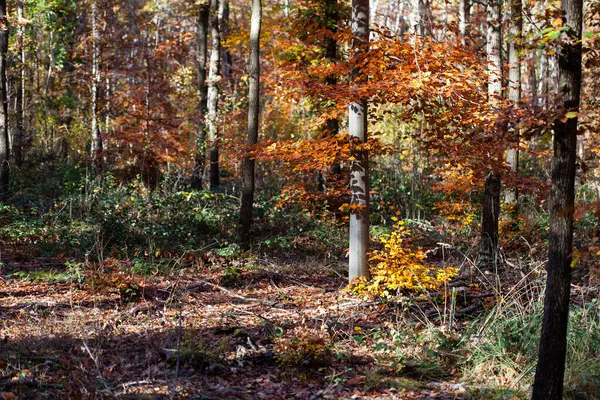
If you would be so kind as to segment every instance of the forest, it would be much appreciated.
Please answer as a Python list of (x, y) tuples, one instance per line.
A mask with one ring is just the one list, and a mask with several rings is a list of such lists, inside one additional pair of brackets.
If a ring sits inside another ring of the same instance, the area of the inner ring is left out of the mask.
[(268, 399), (591, 400), (600, 398), (600, 0), (0, 0), (0, 399)]

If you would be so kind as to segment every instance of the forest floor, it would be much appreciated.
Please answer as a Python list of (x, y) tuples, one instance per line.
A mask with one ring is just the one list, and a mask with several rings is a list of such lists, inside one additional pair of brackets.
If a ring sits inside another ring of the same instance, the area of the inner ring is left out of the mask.
[[(68, 260), (54, 257), (30, 259), (28, 247), (3, 249), (0, 280), (0, 399), (119, 398), (264, 399), (470, 399), (469, 389), (453, 371), (425, 367), (405, 356), (400, 364), (389, 348), (416, 346), (386, 332), (399, 332), (406, 321), (406, 307), (360, 299), (345, 292), (344, 265), (328, 265), (316, 260), (282, 266), (272, 261), (263, 260), (251, 266), (214, 267), (220, 260), (197, 256), (181, 256), (170, 273), (135, 275), (122, 272), (125, 261), (107, 259), (99, 265), (69, 264)], [(411, 306), (413, 326), (427, 324), (435, 307), (425, 301), (423, 308), (417, 302)]]

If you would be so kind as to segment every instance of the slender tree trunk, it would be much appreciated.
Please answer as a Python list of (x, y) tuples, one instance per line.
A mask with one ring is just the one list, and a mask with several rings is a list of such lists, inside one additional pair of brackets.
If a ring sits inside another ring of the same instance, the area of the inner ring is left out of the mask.
[[(262, 7), (261, 0), (252, 0), (252, 6), (251, 27), (249, 48), (250, 52), (248, 72), (249, 83), (248, 98), (248, 112), (247, 141), (248, 147), (247, 151), (258, 142), (260, 102), (260, 35), (262, 15)], [(255, 159), (249, 155), (247, 153), (242, 163), (242, 174), (243, 184), (240, 215), (240, 239), (243, 245), (247, 248), (250, 242), (250, 230), (252, 222), (254, 192), (255, 190)]]
[(209, 184), (211, 191), (216, 191), (220, 185), (219, 154), (218, 115), (219, 85), (220, 77), (220, 58), (221, 46), (218, 19), (219, 0), (210, 0), (210, 8), (209, 23), (211, 35), (211, 42), (212, 46), (210, 55), (208, 81), (208, 116), (207, 120), (208, 142), (208, 170)]
[[(479, 255), (478, 265), (481, 270), (492, 270), (497, 259), (498, 237), (499, 202), (501, 182), (501, 177), (494, 172), (490, 172), (486, 177), (482, 218), (482, 234)], [(497, 104), (502, 92), (502, 4), (500, 0), (489, 0), (487, 8), (488, 21), (487, 34), (487, 52), (489, 81), (488, 82), (488, 90), (489, 102), (493, 105)]]
[(24, 127), (24, 108), (25, 78), (25, 67), (24, 34), (24, 25), (22, 24), (23, 18), (24, 4), (23, 0), (19, 0), (17, 4), (17, 14), (19, 22), (17, 37), (17, 45), (19, 52), (19, 74), (18, 78), (19, 82), (16, 92), (15, 133), (14, 137), (13, 150), (14, 159), (17, 166), (21, 165), (23, 161), (23, 149)]
[[(509, 45), (509, 85), (508, 96), (509, 100), (513, 102), (515, 106), (519, 106), (521, 99), (521, 49), (522, 31), (523, 27), (522, 22), (522, 0), (511, 0), (510, 42)], [(520, 135), (517, 127), (511, 126), (514, 131), (516, 147), (511, 147), (507, 150), (506, 161), (513, 174), (516, 176), (518, 172), (519, 152), (518, 147)], [(518, 198), (518, 192), (515, 186), (505, 189), (505, 203), (514, 207), (513, 213), (516, 217), (519, 211), (516, 209)]]
[(540, 65), (540, 76), (538, 82), (538, 99), (536, 104), (541, 105), (547, 110), (549, 103), (549, 83), (550, 79), (549, 64), (549, 56), (546, 55), (544, 50), (543, 50), (539, 61)]
[(377, 13), (379, 6), (379, 4), (380, 0), (370, 0), (370, 17), (373, 21), (373, 23), (377, 24)]
[[(574, 196), (578, 117), (564, 119), (561, 114), (555, 121), (551, 175), (552, 185), (550, 195), (550, 226), (546, 289), (544, 301), (544, 315), (539, 350), (539, 355), (533, 388), (532, 400), (558, 400), (562, 398), (567, 342), (567, 332), (570, 296), (571, 268), (573, 245)], [(559, 86), (563, 96), (563, 107), (568, 112), (577, 113), (579, 109), (582, 74), (582, 20), (583, 0), (563, 0), (561, 6), (563, 13), (563, 25), (570, 28), (563, 35), (570, 35), (572, 43), (565, 43), (558, 53)]]
[(430, 35), (431, 32), (428, 15), (428, 3), (426, 3), (426, 0), (412, 0), (412, 6), (410, 18), (410, 22), (409, 33), (414, 34), (421, 37)]
[(6, 75), (7, 63), (7, 58), (9, 31), (6, 8), (6, 0), (0, 0), (0, 200), (7, 200), (9, 193), (9, 175), (10, 171), (9, 160), (10, 153), (9, 148), (8, 115), (7, 92), (7, 79)]
[(207, 38), (208, 30), (209, 8), (207, 3), (199, 5), (198, 34), (197, 83), (199, 98), (199, 117), (196, 134), (195, 166), (193, 171), (191, 184), (193, 189), (202, 189), (203, 185), (203, 175), (205, 166), (206, 152), (206, 129), (207, 97), (208, 89), (206, 83), (206, 71), (208, 40)]
[[(229, 17), (230, 11), (229, 0), (222, 0), (220, 4), (219, 15), (220, 32), (221, 36), (222, 42), (229, 36)], [(223, 60), (222, 65), (222, 70), (224, 78), (230, 79), (232, 75), (232, 60), (231, 55), (229, 51), (226, 47), (223, 47), (222, 52), (222, 56)]]
[(471, 15), (470, 11), (471, 5), (471, 0), (459, 0), (459, 30), (460, 40), (463, 46), (467, 45), (466, 39), (469, 34), (470, 30), (470, 25)]
[(101, 162), (101, 155), (103, 148), (103, 144), (98, 121), (98, 99), (100, 82), (99, 59), (99, 48), (100, 38), (98, 26), (98, 13), (96, 0), (92, 0), (91, 9), (92, 16), (91, 20), (92, 28), (92, 79), (91, 98), (92, 107), (91, 114), (91, 136), (92, 140), (91, 147), (91, 156), (95, 163), (99, 165)]
[[(364, 150), (354, 150), (350, 176), (351, 194), (351, 205), (356, 207), (351, 210), (350, 217), (349, 264), (349, 280), (362, 276), (369, 277), (369, 269), (367, 256), (369, 244), (369, 183), (368, 152)], [(369, 38), (369, 0), (352, 0), (352, 31), (355, 38), (352, 45), (355, 55), (364, 50), (364, 46), (368, 44)], [(367, 129), (368, 121), (367, 117), (368, 107), (366, 100), (361, 99), (349, 104), (349, 131), (350, 139), (356, 144), (365, 143), (369, 137)], [(360, 82), (364, 78), (356, 67), (353, 72), (356, 87)]]
[[(325, 20), (327, 25), (327, 29), (334, 35), (337, 33), (338, 15), (338, 5), (337, 0), (325, 0)], [(323, 44), (326, 58), (330, 64), (335, 64), (337, 57), (337, 42), (334, 36), (325, 36)], [(327, 120), (324, 130), (324, 137), (335, 137), (339, 132), (339, 122), (337, 118), (332, 118)], [(321, 171), (319, 174), (319, 191), (326, 191), (326, 183), (325, 174)], [(341, 172), (341, 168), (339, 164), (331, 165), (331, 174), (338, 179)], [(326, 78), (326, 84), (333, 86), (337, 85), (337, 79), (335, 75), (331, 75)]]

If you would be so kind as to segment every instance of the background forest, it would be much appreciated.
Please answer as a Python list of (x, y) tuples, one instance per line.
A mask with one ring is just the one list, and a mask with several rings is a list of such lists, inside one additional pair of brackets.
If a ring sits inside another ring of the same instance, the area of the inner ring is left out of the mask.
[(321, 0), (0, 0), (0, 213), (0, 399), (112, 398), (281, 399), (359, 398), (364, 399), (597, 399), (600, 392), (600, 135), (600, 1), (594, 0)]

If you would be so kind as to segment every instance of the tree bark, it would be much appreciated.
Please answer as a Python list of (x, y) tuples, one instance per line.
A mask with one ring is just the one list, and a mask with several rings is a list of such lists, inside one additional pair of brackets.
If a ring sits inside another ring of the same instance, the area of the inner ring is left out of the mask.
[[(497, 258), (498, 239), (499, 199), (501, 187), (501, 177), (493, 171), (486, 176), (482, 217), (482, 233), (479, 253), (478, 266), (480, 270), (488, 271), (494, 269)], [(488, 95), (491, 106), (495, 105), (502, 94), (502, 4), (500, 0), (489, 0), (487, 7), (487, 16), (488, 20), (487, 35), (488, 87)]]
[(10, 154), (9, 147), (8, 116), (7, 93), (7, 78), (6, 76), (9, 29), (6, 10), (6, 0), (0, 0), (0, 200), (7, 200), (9, 193), (9, 177), (10, 171), (9, 158)]
[(92, 0), (91, 5), (91, 11), (92, 15), (91, 19), (92, 29), (92, 76), (91, 101), (92, 105), (91, 114), (91, 156), (94, 162), (98, 165), (101, 163), (101, 155), (103, 148), (103, 144), (98, 121), (98, 97), (100, 82), (99, 59), (99, 48), (100, 38), (98, 26), (98, 13), (96, 0)]
[(218, 20), (219, 0), (210, 0), (210, 9), (209, 22), (212, 46), (210, 55), (208, 81), (208, 116), (207, 120), (208, 142), (208, 171), (210, 190), (215, 191), (219, 188), (220, 184), (219, 155), (219, 138), (217, 122), (218, 118), (219, 85), (220, 77), (220, 61), (221, 45)]
[[(230, 11), (229, 0), (222, 0), (220, 4), (219, 15), (220, 32), (222, 41), (224, 41), (229, 35), (229, 17)], [(222, 56), (223, 60), (222, 65), (222, 72), (225, 79), (230, 79), (232, 75), (232, 60), (230, 52), (227, 48), (223, 47), (222, 52)]]
[[(334, 36), (337, 32), (337, 26), (339, 17), (337, 0), (325, 0), (325, 21), (327, 29), (332, 33), (324, 38), (323, 45), (325, 52), (325, 57), (330, 64), (335, 64), (337, 57), (337, 42)], [(324, 137), (335, 137), (339, 132), (339, 122), (337, 118), (332, 118), (327, 120), (324, 130)], [(319, 171), (319, 191), (326, 191), (326, 180), (324, 172)], [(331, 167), (330, 173), (338, 179), (341, 172), (340, 165), (337, 163)], [(334, 87), (337, 83), (337, 79), (335, 75), (331, 75), (326, 78), (325, 83)]]
[[(560, 115), (555, 121), (551, 175), (552, 185), (550, 195), (550, 225), (546, 291), (544, 301), (544, 313), (539, 350), (539, 355), (533, 387), (532, 400), (558, 400), (562, 398), (567, 344), (567, 332), (570, 294), (571, 268), (573, 244), (574, 201), (578, 119)], [(582, 72), (582, 20), (583, 0), (563, 0), (561, 6), (563, 13), (563, 25), (570, 28), (563, 36), (569, 35), (572, 43), (564, 43), (558, 54), (559, 86), (563, 96), (564, 111), (577, 113), (579, 109)]]
[(459, 30), (460, 40), (463, 46), (467, 45), (466, 39), (470, 32), (470, 24), (471, 16), (470, 12), (471, 6), (471, 0), (459, 0)]
[[(252, 6), (251, 27), (249, 48), (250, 52), (248, 72), (249, 83), (248, 98), (248, 116), (247, 137), (248, 151), (258, 142), (260, 105), (259, 101), (260, 89), (260, 35), (262, 15), (262, 7), (261, 0), (252, 0)], [(240, 215), (240, 239), (244, 247), (248, 248), (250, 241), (250, 230), (252, 222), (254, 192), (255, 190), (255, 159), (247, 153), (242, 163), (242, 174), (243, 184)]]
[[(352, 156), (350, 181), (351, 189), (351, 205), (355, 206), (350, 212), (349, 281), (357, 277), (369, 277), (369, 269), (367, 256), (369, 244), (369, 182), (368, 151), (354, 149)], [(355, 55), (362, 51), (369, 40), (369, 0), (352, 0), (352, 32), (355, 38), (352, 44)], [(360, 99), (349, 104), (349, 135), (354, 144), (366, 143), (368, 138), (367, 126), (368, 122), (367, 116), (368, 108), (366, 100)], [(354, 84), (358, 86), (364, 77), (360, 76), (358, 68), (353, 71)]]
[(432, 32), (429, 11), (429, 2), (426, 0), (412, 0), (412, 7), (411, 11), (409, 33), (414, 34), (422, 37), (427, 36), (431, 36)]
[(482, 233), (478, 264), (479, 268), (484, 271), (488, 271), (492, 270), (497, 260), (498, 236), (498, 220), (500, 209), (501, 177), (491, 171), (486, 178), (484, 192), (484, 201), (482, 215)]
[[(523, 24), (522, 23), (522, 0), (511, 0), (510, 42), (509, 45), (509, 83), (508, 98), (517, 107), (521, 101), (521, 45)], [(511, 128), (514, 132), (516, 146), (508, 148), (506, 156), (506, 162), (512, 173), (516, 176), (518, 172), (519, 152), (518, 147), (520, 135), (517, 127), (511, 125)], [(515, 217), (518, 215), (517, 205), (518, 199), (518, 192), (516, 187), (506, 188), (504, 199), (506, 204), (514, 207), (513, 213)]]
[(14, 160), (17, 166), (22, 165), (23, 159), (24, 120), (24, 108), (25, 78), (25, 62), (24, 39), (24, 27), (23, 22), (24, 2), (23, 0), (19, 0), (17, 4), (17, 15), (19, 22), (17, 30), (17, 45), (19, 53), (19, 63), (18, 86), (16, 89), (15, 131), (13, 149)]
[(191, 187), (195, 189), (202, 189), (203, 185), (203, 175), (205, 166), (206, 152), (206, 129), (207, 97), (208, 89), (206, 83), (206, 67), (207, 59), (208, 37), (207, 39), (208, 30), (209, 8), (207, 3), (199, 5), (198, 32), (197, 85), (199, 96), (199, 117), (196, 136), (195, 166), (192, 175)]

